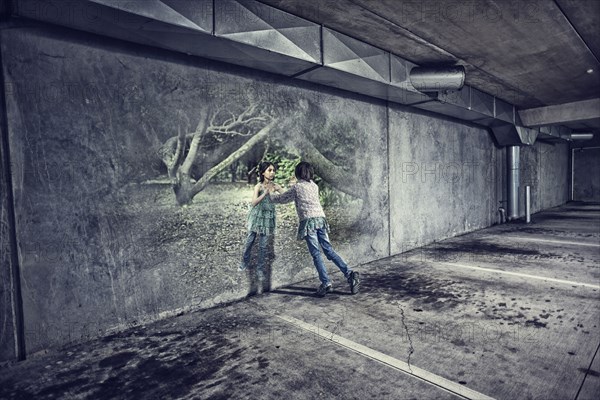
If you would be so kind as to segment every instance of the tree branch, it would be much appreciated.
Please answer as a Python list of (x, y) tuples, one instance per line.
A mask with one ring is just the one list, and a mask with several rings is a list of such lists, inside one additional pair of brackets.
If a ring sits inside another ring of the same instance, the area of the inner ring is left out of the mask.
[(210, 124), (207, 129), (207, 131), (223, 133), (230, 133), (230, 131), (240, 126), (249, 124), (249, 123), (257, 121), (262, 122), (268, 120), (268, 117), (263, 114), (258, 116), (254, 116), (257, 110), (257, 105), (251, 104), (241, 113), (236, 118), (234, 114), (230, 112), (231, 118), (226, 120), (220, 125), (215, 125), (216, 118), (220, 111), (211, 118)]
[(209, 183), (211, 179), (231, 164), (239, 159), (257, 144), (266, 139), (272, 129), (278, 121), (277, 119), (273, 119), (272, 121), (253, 136), (238, 149), (218, 164), (206, 172), (196, 183), (192, 188), (192, 197), (204, 189)]
[(189, 151), (185, 160), (181, 166), (179, 170), (181, 175), (189, 178), (190, 171), (193, 164), (194, 164), (198, 148), (203, 135), (206, 131), (206, 126), (207, 128), (209, 118), (209, 114), (208, 110), (204, 110), (191, 142)]
[(178, 124), (178, 131), (177, 144), (176, 149), (171, 162), (167, 165), (168, 171), (168, 175), (171, 179), (174, 177), (177, 170), (182, 161), (183, 157), (183, 153), (185, 149), (186, 137), (185, 132), (184, 134), (180, 127)]
[(325, 180), (329, 184), (342, 192), (358, 198), (364, 199), (367, 197), (365, 188), (361, 187), (358, 183), (355, 175), (348, 172), (333, 163), (328, 159), (310, 142), (304, 141), (299, 144), (303, 159), (317, 167), (319, 176)]

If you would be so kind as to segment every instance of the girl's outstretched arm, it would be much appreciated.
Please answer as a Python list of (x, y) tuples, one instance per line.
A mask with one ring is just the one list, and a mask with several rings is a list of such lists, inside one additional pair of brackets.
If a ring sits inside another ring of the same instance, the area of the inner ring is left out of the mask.
[(288, 203), (294, 201), (296, 196), (296, 191), (294, 186), (293, 186), (285, 192), (281, 194), (277, 194), (273, 193), (271, 196), (271, 200), (275, 203)]
[(251, 203), (253, 207), (260, 203), (268, 193), (267, 189), (261, 194), (259, 195), (261, 184), (259, 183), (255, 185), (253, 194), (252, 203)]

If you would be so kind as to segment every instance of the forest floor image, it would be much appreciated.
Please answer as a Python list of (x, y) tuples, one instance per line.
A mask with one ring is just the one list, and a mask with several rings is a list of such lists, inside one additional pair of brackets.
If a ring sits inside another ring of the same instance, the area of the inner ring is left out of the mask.
[[(243, 182), (210, 184), (187, 206), (178, 206), (171, 184), (165, 180), (138, 184), (130, 184), (103, 196), (53, 191), (52, 196), (62, 196), (71, 203), (68, 207), (56, 208), (51, 201), (33, 209), (32, 219), (24, 224), (25, 234), (35, 239), (23, 248), (23, 279), (31, 286), (25, 297), (26, 306), (35, 312), (29, 343), (34, 351), (55, 338), (68, 337), (76, 342), (108, 329), (121, 329), (154, 320), (186, 310), (201, 309), (239, 300), (256, 292), (256, 245), (250, 269), (238, 272), (247, 233), (246, 223), (254, 185)], [(277, 205), (277, 229), (267, 266), (266, 290), (310, 279), (317, 288), (319, 282), (305, 243), (296, 239), (298, 220), (293, 204)], [(324, 208), (332, 229), (330, 237), (334, 247), (351, 266), (362, 263), (363, 251), (370, 236), (361, 230), (361, 200)], [(337, 271), (333, 263), (325, 262), (331, 272)], [(99, 307), (107, 311), (101, 314), (94, 311)], [(65, 287), (64, 291), (52, 290), (58, 286)], [(47, 289), (42, 282), (52, 282)]]
[[(194, 288), (200, 298), (210, 298), (210, 292), (199, 289), (211, 285), (220, 285), (214, 290), (219, 291), (228, 287), (235, 291), (239, 287), (241, 276), (237, 269), (241, 259), (247, 232), (247, 216), (250, 209), (253, 185), (243, 182), (211, 184), (196, 196), (190, 206), (177, 206), (171, 185), (163, 183), (137, 184), (126, 196), (128, 203), (122, 207), (138, 225), (138, 250), (143, 249), (144, 255), (131, 254), (147, 265), (163, 263), (170, 261), (177, 263), (170, 270)], [(273, 256), (267, 268), (273, 267), (268, 276), (277, 275), (276, 281), (289, 282), (305, 279), (315, 273), (305, 242), (296, 240), (298, 218), (293, 204), (276, 205), (277, 215), (277, 228), (274, 243)], [(330, 238), (335, 247), (351, 246), (360, 240), (361, 232), (356, 229), (361, 208), (360, 199), (348, 204), (324, 207), (331, 228)], [(123, 232), (132, 232), (129, 228)]]

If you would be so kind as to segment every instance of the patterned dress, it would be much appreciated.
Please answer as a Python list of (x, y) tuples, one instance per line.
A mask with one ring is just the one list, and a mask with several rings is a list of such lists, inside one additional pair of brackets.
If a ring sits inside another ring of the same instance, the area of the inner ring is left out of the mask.
[[(275, 233), (276, 219), (275, 206), (271, 199), (270, 195), (266, 195), (263, 200), (251, 209), (248, 215), (248, 231), (266, 235), (272, 235)], [(259, 191), (259, 197), (264, 191), (262, 185)]]

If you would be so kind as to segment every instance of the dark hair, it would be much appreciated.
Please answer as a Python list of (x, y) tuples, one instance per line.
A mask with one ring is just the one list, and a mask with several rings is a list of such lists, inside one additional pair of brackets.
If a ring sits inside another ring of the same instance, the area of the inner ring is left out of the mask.
[(275, 170), (275, 168), (276, 168), (274, 164), (270, 162), (266, 161), (265, 162), (261, 162), (258, 169), (258, 175), (259, 181), (262, 183), (264, 181), (264, 177), (263, 173), (271, 166), (273, 166)]
[(295, 170), (295, 175), (298, 180), (312, 181), (314, 173), (313, 168), (308, 162), (301, 161), (296, 167)]

